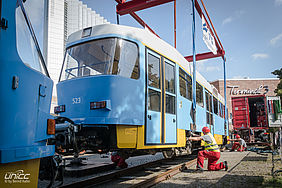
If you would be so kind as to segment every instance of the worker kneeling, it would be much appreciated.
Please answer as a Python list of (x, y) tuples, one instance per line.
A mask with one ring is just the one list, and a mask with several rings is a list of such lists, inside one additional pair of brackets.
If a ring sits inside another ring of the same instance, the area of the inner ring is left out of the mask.
[(229, 151), (235, 151), (233, 150), (241, 151), (241, 152), (245, 150), (247, 146), (245, 141), (241, 138), (240, 137), (239, 135), (236, 135), (236, 139), (228, 139), (228, 141), (235, 141), (233, 145), (231, 150)]
[(202, 136), (200, 136), (193, 134), (194, 137), (189, 137), (189, 140), (194, 141), (199, 141), (203, 140), (204, 142), (204, 149), (206, 150), (200, 151), (198, 153), (197, 164), (196, 169), (197, 167), (197, 171), (203, 171), (204, 159), (207, 158), (208, 158), (208, 170), (210, 171), (214, 171), (226, 168), (225, 169), (227, 172), (228, 168), (227, 161), (226, 161), (216, 164), (220, 157), (220, 151), (218, 146), (213, 136), (210, 132), (210, 130), (208, 127), (204, 127), (202, 130), (202, 131), (204, 135)]

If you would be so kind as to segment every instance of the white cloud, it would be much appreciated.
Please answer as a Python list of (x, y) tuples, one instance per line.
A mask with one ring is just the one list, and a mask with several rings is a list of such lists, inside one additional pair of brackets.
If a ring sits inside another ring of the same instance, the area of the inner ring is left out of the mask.
[(234, 20), (230, 17), (229, 17), (225, 19), (224, 19), (222, 23), (222, 25), (224, 25), (233, 21)]
[(275, 5), (279, 6), (282, 5), (282, 0), (275, 0)]
[(238, 10), (232, 15), (234, 16), (230, 16), (224, 19), (222, 23), (222, 25), (224, 25), (232, 22), (237, 19), (239, 19), (243, 14), (244, 16), (245, 12), (244, 10)]
[[(282, 40), (282, 33), (280, 33), (280, 34), (270, 40), (270, 44), (273, 45), (274, 45), (280, 40)], [(281, 0), (281, 1), (282, 1), (282, 0)]]
[(208, 64), (208, 60), (200, 60), (202, 61), (197, 61), (197, 70), (200, 72), (205, 73), (210, 72), (219, 71), (222, 69), (218, 66), (209, 66)]
[(253, 53), (251, 57), (255, 60), (260, 59), (265, 59), (269, 57), (269, 55), (268, 54), (260, 53), (255, 53), (254, 55)]
[(220, 67), (216, 66), (209, 66), (207, 67), (206, 68), (206, 72), (220, 71), (221, 70)]
[(246, 11), (242, 10), (238, 10), (234, 13), (237, 15), (235, 16), (239, 18), (240, 17), (246, 13)]

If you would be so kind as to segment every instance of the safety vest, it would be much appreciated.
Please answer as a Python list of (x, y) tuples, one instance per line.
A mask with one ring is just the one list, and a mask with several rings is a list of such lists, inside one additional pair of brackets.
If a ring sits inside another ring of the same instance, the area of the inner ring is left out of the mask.
[(213, 142), (208, 144), (207, 142), (204, 142), (204, 149), (209, 151), (220, 152), (219, 148), (214, 138), (211, 133), (206, 134), (209, 136), (210, 136), (210, 137), (212, 141)]

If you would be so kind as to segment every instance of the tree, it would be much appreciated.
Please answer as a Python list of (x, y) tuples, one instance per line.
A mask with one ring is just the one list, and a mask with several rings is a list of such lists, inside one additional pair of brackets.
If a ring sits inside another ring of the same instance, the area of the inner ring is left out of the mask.
[(280, 80), (279, 85), (278, 83), (277, 87), (274, 92), (278, 95), (276, 96), (280, 96), (281, 99), (282, 97), (282, 68), (279, 69), (281, 70), (278, 69), (272, 72), (272, 74), (277, 75), (277, 78), (281, 79)]

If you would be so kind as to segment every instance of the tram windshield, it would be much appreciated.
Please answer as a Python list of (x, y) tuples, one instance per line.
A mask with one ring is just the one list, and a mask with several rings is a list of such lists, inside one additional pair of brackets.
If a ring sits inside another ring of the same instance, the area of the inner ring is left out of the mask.
[(64, 63), (62, 73), (61, 71), (60, 81), (80, 77), (99, 75), (117, 75), (129, 78), (135, 79), (139, 79), (139, 61), (138, 48), (137, 44), (124, 39), (116, 38), (106, 38), (92, 41), (76, 45), (67, 49)]

